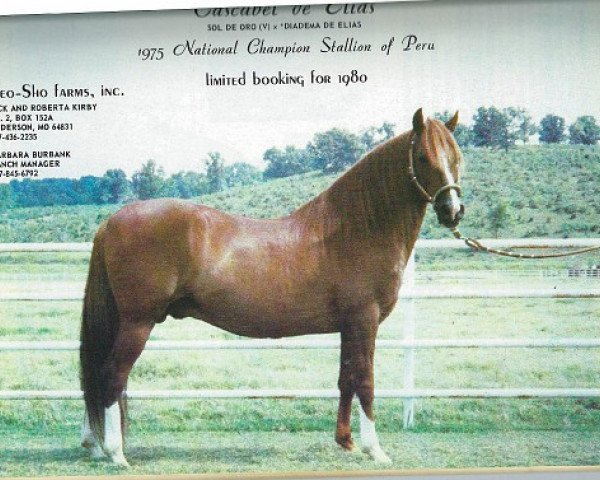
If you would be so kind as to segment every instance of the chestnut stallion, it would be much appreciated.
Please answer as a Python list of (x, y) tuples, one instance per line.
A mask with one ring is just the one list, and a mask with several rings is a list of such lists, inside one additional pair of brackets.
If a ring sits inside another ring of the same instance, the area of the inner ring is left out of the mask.
[(122, 438), (124, 423), (122, 398), (132, 366), (140, 355), (154, 325), (165, 320), (167, 315), (177, 318), (194, 317), (238, 335), (260, 338), (341, 332), (341, 351), (339, 381), (340, 398), (335, 439), (346, 450), (354, 449), (350, 426), (351, 404), (355, 393), (360, 401), (360, 433), (362, 447), (375, 461), (391, 462), (379, 444), (373, 420), (374, 377), (373, 362), (376, 335), (380, 323), (390, 314), (397, 300), (403, 272), (417, 238), (429, 202), (433, 203), (440, 224), (454, 228), (464, 214), (457, 183), (462, 155), (451, 133), (457, 125), (458, 113), (445, 124), (435, 119), (424, 120), (421, 108), (413, 116), (413, 129), (377, 146), (322, 193), (284, 219), (256, 220), (227, 214), (208, 207), (169, 198), (128, 204), (103, 223), (95, 236), (85, 293), (81, 331), (81, 374), (86, 410), (81, 442), (95, 458), (107, 455), (114, 463), (126, 466)]

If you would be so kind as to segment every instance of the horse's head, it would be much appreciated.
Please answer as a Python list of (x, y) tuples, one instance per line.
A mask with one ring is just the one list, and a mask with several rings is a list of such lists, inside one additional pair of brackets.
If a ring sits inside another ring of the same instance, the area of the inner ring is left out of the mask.
[(424, 199), (433, 204), (439, 222), (450, 229), (456, 227), (464, 214), (464, 206), (459, 197), (461, 192), (458, 184), (460, 173), (460, 164), (462, 160), (462, 154), (452, 134), (458, 122), (458, 112), (446, 123), (431, 119), (425, 121), (421, 108), (413, 115), (413, 133), (409, 156), (409, 172), (411, 180)]

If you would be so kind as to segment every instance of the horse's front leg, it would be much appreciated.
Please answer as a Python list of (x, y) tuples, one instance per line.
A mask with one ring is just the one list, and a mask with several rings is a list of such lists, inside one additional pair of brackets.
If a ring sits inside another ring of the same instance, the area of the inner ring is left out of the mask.
[(374, 362), (375, 340), (379, 323), (379, 309), (375, 304), (347, 316), (342, 331), (342, 349), (340, 373), (340, 406), (338, 414), (338, 426), (335, 439), (344, 446), (340, 440), (347, 439), (352, 444), (350, 433), (350, 402), (355, 392), (360, 401), (360, 436), (362, 449), (375, 460), (384, 463), (392, 463), (380, 446), (375, 427), (373, 412), (374, 388)]
[[(380, 445), (376, 431), (372, 409), (373, 397), (373, 390), (371, 387), (371, 392), (358, 395), (361, 402), (360, 419), (360, 427), (361, 443), (363, 450), (375, 460), (375, 461), (388, 464), (392, 462)], [(366, 407), (367, 403), (371, 405), (371, 408)], [(369, 398), (371, 400), (362, 400)]]

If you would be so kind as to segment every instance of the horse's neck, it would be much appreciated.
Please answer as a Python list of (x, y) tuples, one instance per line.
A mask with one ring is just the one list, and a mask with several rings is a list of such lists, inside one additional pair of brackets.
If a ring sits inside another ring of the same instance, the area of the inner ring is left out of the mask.
[(301, 215), (311, 217), (309, 221), (318, 228), (323, 236), (361, 240), (389, 248), (391, 257), (400, 256), (402, 260), (407, 261), (418, 236), (425, 215), (426, 205), (416, 193), (408, 175), (408, 152), (410, 145), (410, 134), (403, 134), (378, 147), (367, 155), (342, 176), (328, 189), (298, 212)]

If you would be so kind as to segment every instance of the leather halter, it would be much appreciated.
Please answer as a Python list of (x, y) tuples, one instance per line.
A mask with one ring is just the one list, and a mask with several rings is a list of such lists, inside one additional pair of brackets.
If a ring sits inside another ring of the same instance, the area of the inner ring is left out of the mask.
[(433, 204), (436, 209), (436, 202), (441, 194), (449, 190), (455, 190), (460, 197), (462, 195), (461, 187), (457, 184), (453, 183), (444, 185), (436, 191), (432, 197), (419, 181), (416, 176), (414, 169), (413, 151), (416, 141), (417, 136), (413, 134), (410, 142), (410, 146), (408, 154), (409, 159), (408, 170), (411, 182), (426, 201)]

